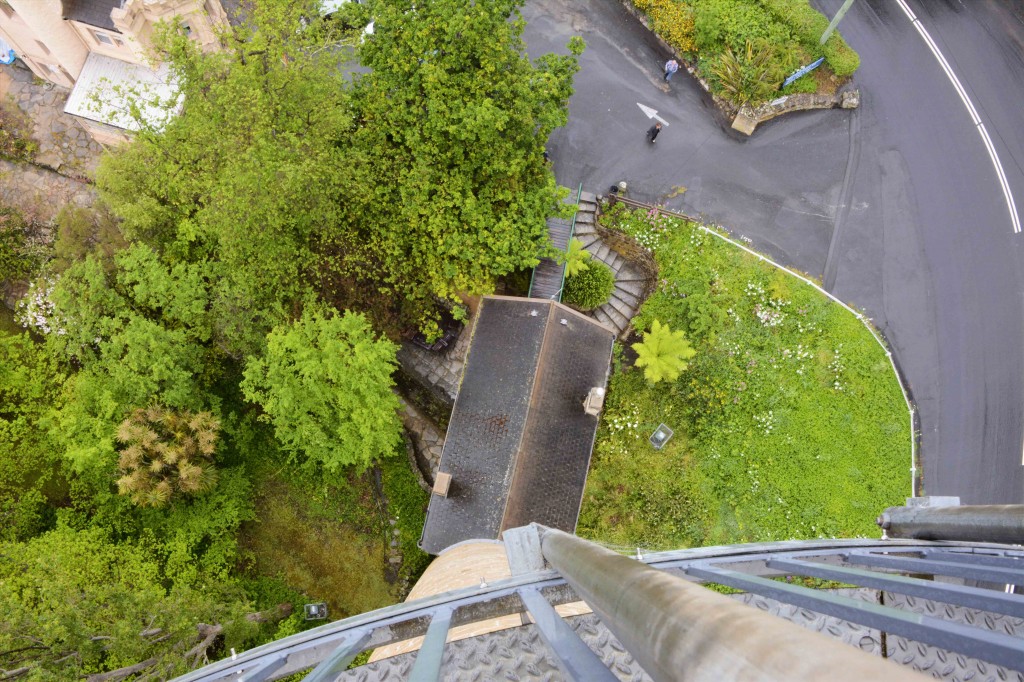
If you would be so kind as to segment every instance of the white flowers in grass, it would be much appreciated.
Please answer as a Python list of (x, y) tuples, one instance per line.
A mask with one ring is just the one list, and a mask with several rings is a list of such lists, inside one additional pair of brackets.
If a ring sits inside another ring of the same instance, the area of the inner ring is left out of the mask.
[(776, 421), (772, 410), (768, 410), (765, 414), (754, 415), (753, 419), (758, 426), (763, 432), (765, 436), (770, 435), (776, 424)]
[(842, 379), (842, 375), (845, 370), (845, 365), (841, 356), (840, 350), (843, 344), (839, 344), (833, 353), (833, 358), (829, 365), (829, 369), (834, 378), (833, 383), (834, 390), (840, 391), (844, 390), (844, 385)]
[(610, 430), (614, 432), (624, 432), (628, 435), (637, 435), (639, 428), (640, 409), (635, 406), (623, 414), (617, 414), (608, 416), (607, 423)]

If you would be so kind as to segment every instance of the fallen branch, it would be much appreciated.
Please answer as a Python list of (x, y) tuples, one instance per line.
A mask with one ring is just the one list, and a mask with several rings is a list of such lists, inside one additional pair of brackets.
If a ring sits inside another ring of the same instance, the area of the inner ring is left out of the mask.
[(134, 674), (142, 671), (154, 665), (159, 661), (159, 657), (153, 657), (133, 665), (120, 668), (109, 672), (90, 675), (86, 678), (87, 682), (113, 682), (124, 679)]

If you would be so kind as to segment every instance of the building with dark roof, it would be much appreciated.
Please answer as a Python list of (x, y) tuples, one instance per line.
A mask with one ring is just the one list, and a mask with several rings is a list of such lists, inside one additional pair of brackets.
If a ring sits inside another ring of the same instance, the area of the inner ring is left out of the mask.
[(467, 539), (497, 538), (504, 529), (534, 522), (571, 532), (575, 529), (598, 422), (597, 417), (584, 412), (584, 401), (591, 389), (606, 387), (615, 331), (561, 304), (545, 300), (494, 296), (484, 298), (477, 315), (472, 343), (450, 423), (420, 545), (432, 555)]

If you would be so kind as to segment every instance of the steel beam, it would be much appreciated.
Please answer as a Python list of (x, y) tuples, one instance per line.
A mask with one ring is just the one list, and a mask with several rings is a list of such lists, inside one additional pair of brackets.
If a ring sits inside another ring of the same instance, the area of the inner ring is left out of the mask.
[(687, 568), (686, 573), (700, 579), (725, 585), (820, 613), (906, 637), (913, 640), (977, 658), (1016, 670), (1024, 669), (1024, 640), (988, 630), (964, 625), (834, 594), (828, 591), (812, 589), (788, 583), (719, 568), (707, 564)]
[(304, 678), (302, 682), (333, 682), (340, 673), (344, 672), (352, 661), (363, 649), (371, 634), (371, 629), (362, 629), (347, 633), (333, 653), (324, 660)]
[(999, 613), (1016, 617), (1024, 618), (1024, 600), (1016, 596), (997, 591), (920, 579), (841, 566), (828, 565), (801, 560), (771, 559), (766, 563), (769, 568), (785, 571), (792, 574), (839, 581), (890, 592)]
[(451, 624), (452, 612), (450, 608), (441, 607), (434, 613), (423, 641), (416, 655), (415, 662), (408, 679), (412, 682), (432, 682), (438, 679), (443, 658), (445, 642)]
[(1024, 568), (1016, 570), (973, 565), (957, 562), (936, 561), (868, 552), (853, 552), (845, 556), (848, 563), (894, 569), (912, 573), (950, 576), (965, 579), (1015, 585), (1024, 583)]
[(607, 668), (601, 660), (557, 613), (537, 588), (525, 588), (520, 591), (520, 596), (528, 612), (532, 616), (541, 635), (558, 660), (563, 671), (569, 679), (584, 682), (617, 682), (618, 678)]

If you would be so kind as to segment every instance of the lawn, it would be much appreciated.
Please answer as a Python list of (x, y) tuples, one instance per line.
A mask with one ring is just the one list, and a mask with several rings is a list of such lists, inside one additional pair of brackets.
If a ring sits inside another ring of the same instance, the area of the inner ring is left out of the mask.
[[(623, 231), (653, 251), (659, 267), (659, 284), (633, 322), (641, 333), (656, 319), (686, 333), (697, 354), (677, 381), (649, 385), (640, 368), (631, 367), (629, 346), (619, 349), (594, 453), (578, 529), (580, 535), (619, 545), (664, 548), (800, 538), (878, 536), (873, 518), (885, 507), (899, 504), (910, 491), (911, 420), (897, 378), (884, 350), (858, 317), (811, 286), (689, 222), (642, 211), (629, 212), (620, 205), (602, 217), (604, 226)], [(662, 421), (675, 430), (674, 438), (659, 452), (647, 440)]]
[[(265, 460), (257, 464), (254, 478), (257, 521), (243, 525), (241, 539), (249, 575), (255, 579), (272, 579), (305, 595), (308, 600), (327, 602), (331, 621), (400, 602), (430, 560), (416, 545), (424, 521), (427, 494), (418, 487), (403, 445), (397, 453), (381, 462), (377, 468), (361, 474), (350, 472), (329, 477), (318, 471), (275, 466)], [(389, 561), (389, 546), (392, 556), (403, 558), (400, 564)]]

